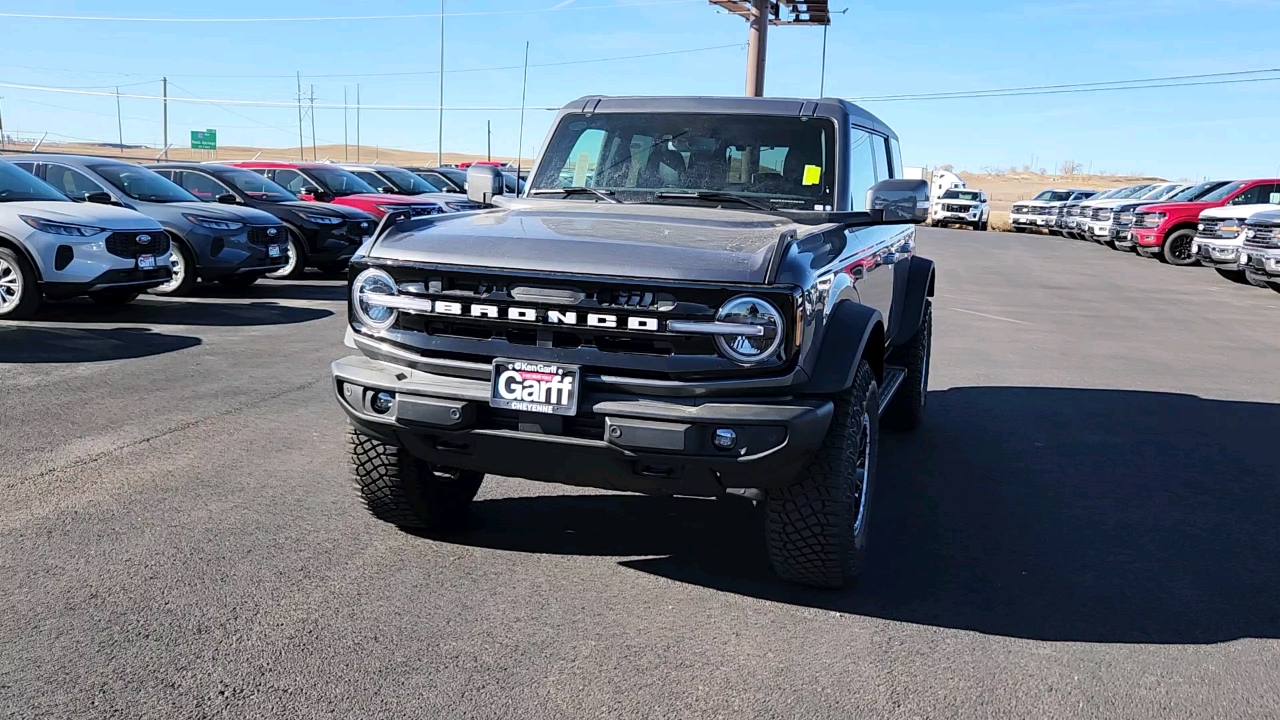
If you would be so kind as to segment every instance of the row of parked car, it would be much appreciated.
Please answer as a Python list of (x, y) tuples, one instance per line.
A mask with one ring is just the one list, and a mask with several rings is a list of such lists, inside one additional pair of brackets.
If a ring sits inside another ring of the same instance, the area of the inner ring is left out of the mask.
[(1280, 178), (1227, 181), (1212, 181), (1195, 184), (1169, 183), (1146, 183), (1106, 191), (1054, 189), (1044, 191), (1031, 200), (1013, 204), (1010, 223), (1017, 232), (1039, 229), (1058, 235), (1097, 242), (1120, 251), (1128, 251), (1176, 265), (1200, 264), (1214, 268), (1222, 276), (1233, 281), (1280, 290)]
[[(477, 207), (465, 197), (466, 171), (458, 167), (425, 168), (278, 162), (166, 163), (143, 166), (113, 159), (88, 156), (34, 154), (6, 156), (0, 163), (0, 319), (20, 319), (34, 314), (42, 301), (87, 296), (99, 304), (117, 305), (131, 302), (143, 292), (174, 297), (190, 293), (199, 280), (243, 288), (264, 277), (296, 280), (310, 267), (328, 273), (342, 272), (358, 248), (376, 231), (379, 221), (391, 211), (408, 210), (415, 216), (466, 211)], [(503, 171), (511, 193), (524, 182)]]

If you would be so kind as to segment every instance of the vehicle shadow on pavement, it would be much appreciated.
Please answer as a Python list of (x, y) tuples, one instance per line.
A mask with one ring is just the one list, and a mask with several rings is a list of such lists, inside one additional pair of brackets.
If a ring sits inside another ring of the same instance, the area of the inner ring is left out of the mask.
[(199, 345), (202, 341), (195, 337), (157, 333), (143, 328), (87, 329), (31, 327), (0, 327), (0, 363), (70, 363), (95, 362), (146, 357), (181, 350)]
[(223, 327), (281, 325), (304, 323), (332, 316), (334, 311), (320, 308), (295, 307), (267, 301), (226, 303), (204, 301), (187, 302), (177, 299), (142, 298), (125, 306), (102, 306), (87, 300), (74, 300), (44, 305), (32, 319), (45, 322), (91, 323), (122, 323), (152, 325), (219, 326)]
[(1170, 393), (1026, 387), (963, 387), (930, 393), (925, 425), (914, 434), (884, 438), (878, 489), (872, 510), (872, 562), (856, 587), (843, 592), (813, 591), (782, 584), (769, 576), (761, 534), (761, 514), (744, 503), (621, 495), (584, 495), (489, 500), (476, 503), (477, 527), (453, 542), (537, 553), (658, 556), (623, 561), (627, 567), (693, 584), (781, 602), (912, 623), (1038, 640), (1137, 643), (1211, 643), (1249, 637), (1280, 638), (1280, 453), (1273, 451), (1280, 405), (1210, 400)]
[(342, 302), (346, 301), (347, 287), (345, 281), (324, 282), (325, 276), (314, 275), (298, 281), (261, 281), (245, 288), (228, 287), (217, 283), (200, 283), (194, 288), (192, 296), (202, 298), (306, 300)]

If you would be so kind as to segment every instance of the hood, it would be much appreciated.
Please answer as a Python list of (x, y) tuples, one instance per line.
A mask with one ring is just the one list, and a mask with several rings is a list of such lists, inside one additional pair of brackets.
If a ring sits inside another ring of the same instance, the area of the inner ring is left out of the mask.
[(330, 203), (323, 203), (298, 200), (300, 201), (286, 201), (275, 205), (299, 212), (304, 212), (310, 214), (336, 216), (349, 220), (361, 221), (359, 220), (373, 221), (377, 220), (370, 214), (352, 207)]
[(1208, 208), (1218, 207), (1221, 203), (1187, 202), (1166, 203), (1158, 202), (1154, 202), (1139, 206), (1144, 211), (1148, 209), (1171, 214), (1182, 214), (1184, 213), (1196, 215), (1200, 212)]
[(367, 252), (373, 258), (412, 262), (566, 274), (623, 276), (666, 280), (739, 283), (765, 283), (781, 238), (795, 234), (800, 227), (783, 218), (758, 212), (684, 206), (603, 204), (582, 200), (514, 199), (503, 208), (432, 216), (419, 229), (386, 235)]
[(432, 201), (419, 199), (423, 196), (410, 196), (376, 193), (356, 193), (335, 198), (339, 201), (354, 201), (374, 204), (391, 205), (422, 205)]
[(161, 226), (153, 219), (136, 211), (109, 205), (90, 203), (51, 201), (39, 202), (8, 202), (0, 203), (0, 212), (15, 218), (19, 215), (35, 216), (51, 221), (100, 227), (112, 230), (133, 230), (162, 231)]
[(153, 217), (176, 220), (181, 214), (191, 214), (221, 220), (257, 225), (280, 225), (280, 221), (274, 216), (264, 211), (246, 207), (194, 201), (194, 202), (158, 203), (137, 202), (140, 211)]
[(1207, 209), (1199, 215), (1203, 218), (1213, 218), (1217, 219), (1238, 218), (1243, 219), (1250, 218), (1259, 213), (1280, 210), (1280, 205), (1272, 204), (1252, 204), (1244, 205), (1225, 206)]
[(1106, 199), (1093, 202), (1088, 202), (1082, 203), (1082, 206), (1094, 208), (1100, 207), (1107, 208), (1113, 208), (1122, 205), (1128, 204), (1134, 201), (1131, 199)]
[(1253, 224), (1260, 224), (1275, 225), (1280, 224), (1280, 210), (1266, 211), (1260, 213), (1256, 213), (1249, 217), (1249, 222)]
[(1057, 203), (1049, 201), (1033, 200), (1021, 200), (1012, 202), (1013, 205), (1028, 206), (1046, 206), (1058, 204), (1062, 202)]

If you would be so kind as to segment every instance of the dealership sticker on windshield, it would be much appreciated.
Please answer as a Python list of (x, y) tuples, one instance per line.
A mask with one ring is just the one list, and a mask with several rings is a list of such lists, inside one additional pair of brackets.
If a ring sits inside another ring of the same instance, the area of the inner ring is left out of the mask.
[(821, 167), (814, 165), (806, 165), (804, 168), (802, 183), (805, 186), (818, 185), (821, 178)]
[(491, 406), (525, 412), (572, 416), (577, 412), (580, 369), (576, 366), (515, 360), (495, 359), (492, 365)]

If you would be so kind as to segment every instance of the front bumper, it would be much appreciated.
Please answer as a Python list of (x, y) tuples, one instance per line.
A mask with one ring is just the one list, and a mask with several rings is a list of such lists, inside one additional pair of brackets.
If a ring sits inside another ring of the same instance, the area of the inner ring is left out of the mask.
[(324, 265), (333, 265), (349, 261), (369, 236), (352, 235), (349, 230), (337, 231), (326, 228), (324, 229), (303, 229), (304, 241), (307, 246), (308, 264), (313, 266)]
[(1011, 224), (1016, 226), (1033, 227), (1045, 227), (1046, 221), (1053, 219), (1049, 216), (1026, 215), (1011, 215), (1010, 220)]
[[(237, 232), (216, 231), (198, 227), (189, 231), (186, 238), (197, 251), (197, 275), (204, 280), (215, 280), (235, 276), (263, 276), (288, 265), (287, 239), (283, 225), (277, 227), (281, 232), (276, 242), (251, 243), (248, 235), (252, 226), (246, 226)], [(278, 257), (271, 257), (269, 251), (271, 244), (280, 249)]]
[(1084, 229), (1088, 237), (1096, 240), (1109, 238), (1111, 226), (1110, 221), (1091, 221), (1086, 224)]
[(93, 292), (113, 290), (140, 292), (163, 285), (171, 279), (173, 271), (167, 266), (161, 266), (151, 270), (125, 269), (109, 270), (88, 281), (46, 281), (41, 284), (42, 293), (51, 299), (63, 299), (80, 296)]
[(936, 224), (944, 224), (948, 223), (963, 224), (974, 224), (979, 222), (979, 213), (973, 213), (939, 212), (934, 215), (932, 222)]
[[(337, 400), (358, 429), (435, 464), (542, 481), (631, 492), (715, 497), (735, 488), (772, 488), (790, 483), (820, 446), (832, 419), (833, 405), (827, 400), (753, 398), (737, 400), (625, 395), (596, 392), (584, 384), (577, 416), (566, 418), (501, 410), (489, 406), (490, 381), (433, 374), (353, 355), (334, 362), (331, 368)], [(734, 450), (717, 450), (710, 441), (717, 428), (733, 429), (740, 441)], [(390, 412), (380, 415), (373, 411), (368, 400), (376, 390), (396, 393)]]
[(1131, 249), (1136, 246), (1136, 241), (1129, 226), (1122, 227), (1112, 227), (1109, 232), (1109, 237), (1112, 243), (1117, 247), (1123, 249)]
[(1273, 282), (1280, 278), (1280, 251), (1274, 250), (1254, 250), (1245, 248), (1240, 251), (1238, 267), (1246, 271), (1249, 276)]
[(1194, 240), (1192, 246), (1192, 252), (1195, 258), (1203, 265), (1224, 269), (1237, 269), (1240, 261), (1241, 243), (1225, 243), (1220, 239), (1208, 239), (1197, 236)]

